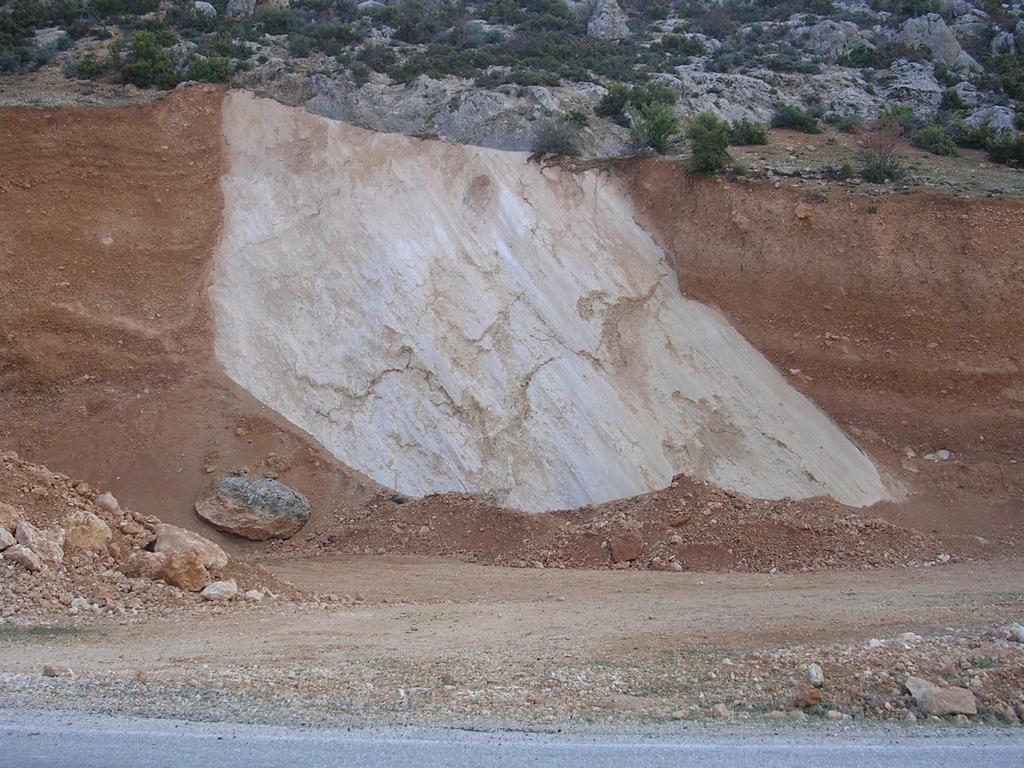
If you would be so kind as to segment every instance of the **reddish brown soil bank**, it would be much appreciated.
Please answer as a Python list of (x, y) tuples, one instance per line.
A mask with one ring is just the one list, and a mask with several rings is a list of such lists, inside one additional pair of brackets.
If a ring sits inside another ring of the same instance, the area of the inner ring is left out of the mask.
[(0, 109), (0, 444), (25, 456), (111, 489), (129, 505), (172, 521), (196, 524), (190, 504), (209, 477), (204, 468), (231, 469), (241, 465), (276, 473), (299, 486), (315, 500), (361, 497), (358, 478), (340, 468), (306, 436), (282, 422), (222, 376), (212, 360), (212, 334), (205, 287), (210, 258), (220, 230), (222, 202), (219, 182), (223, 161), (219, 88), (196, 88), (174, 94), (161, 102), (137, 108)]
[[(913, 489), (928, 490), (947, 512), (934, 519), (921, 511), (912, 522), (944, 528), (973, 513), (988, 533), (1021, 523), (1024, 501), (1024, 201), (1017, 199), (961, 199), (925, 194), (873, 198), (827, 187), (816, 193), (688, 176), (678, 164), (659, 160), (618, 164), (617, 171), (631, 189), (640, 220), (674, 258), (683, 294), (715, 306), (804, 393), (810, 396)], [(953, 452), (950, 461), (927, 461), (921, 456), (943, 450)]]

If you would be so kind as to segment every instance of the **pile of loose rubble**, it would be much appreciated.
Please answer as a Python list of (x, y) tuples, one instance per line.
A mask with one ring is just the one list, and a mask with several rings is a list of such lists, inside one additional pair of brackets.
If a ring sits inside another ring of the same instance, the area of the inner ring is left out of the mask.
[(486, 503), (481, 497), (462, 494), (438, 494), (415, 500), (392, 494), (363, 507), (339, 510), (333, 527), (313, 541), (319, 550), (371, 554), (385, 553), (456, 556), (467, 561), (521, 567), (602, 567), (665, 570), (788, 572), (836, 568), (916, 567), (958, 560), (937, 538), (862, 515), (827, 498), (767, 500), (757, 499), (678, 475), (667, 488), (642, 496), (570, 510), (532, 515)]
[(260, 569), (230, 560), (220, 546), (190, 531), (162, 522), (157, 518), (122, 508), (112, 495), (20, 459), (12, 452), (0, 453), (0, 616), (22, 621), (65, 616), (107, 615), (124, 617), (206, 602), (217, 604), (240, 598), (253, 602), (286, 588)]

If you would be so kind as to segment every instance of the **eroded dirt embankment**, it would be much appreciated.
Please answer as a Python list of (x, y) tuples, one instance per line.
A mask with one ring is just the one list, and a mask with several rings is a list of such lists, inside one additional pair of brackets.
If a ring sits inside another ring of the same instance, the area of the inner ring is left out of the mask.
[[(669, 490), (648, 514), (642, 499), (558, 517), (512, 515), (512, 524), (494, 526), (496, 508), (465, 496), (435, 496), (403, 511), (379, 486), (335, 461), (322, 447), (229, 381), (212, 358), (212, 323), (206, 288), (222, 222), (221, 176), (226, 169), (221, 127), (221, 90), (191, 88), (150, 106), (107, 110), (5, 110), (0, 116), (0, 440), (24, 456), (111, 490), (130, 506), (225, 540), (192, 515), (191, 503), (213, 472), (247, 466), (279, 477), (311, 497), (315, 516), (302, 537), (336, 549), (457, 553), (492, 560), (591, 565), (610, 562), (601, 531), (632, 532), (651, 523), (660, 530), (656, 544), (706, 547), (689, 557), (712, 568), (829, 565), (833, 550), (847, 552), (847, 527), (809, 553), (799, 542), (818, 531), (838, 530), (818, 518), (843, 513), (837, 505), (808, 502), (810, 528), (799, 528), (800, 504), (787, 506), (783, 522), (735, 497), (689, 499), (704, 514), (707, 500), (727, 505), (729, 515), (710, 515), (698, 534), (681, 534), (666, 523), (681, 510)], [(684, 295), (719, 307), (754, 346), (917, 494), (908, 504), (871, 510), (943, 536), (952, 531), (984, 555), (973, 535), (986, 536), (1006, 553), (1020, 536), (1022, 465), (1010, 463), (1024, 440), (1020, 346), (1022, 277), (1018, 252), (1024, 216), (1021, 200), (963, 201), (917, 195), (873, 200), (828, 190), (817, 198), (764, 186), (688, 180), (671, 164), (645, 161), (623, 164), (618, 169), (632, 191), (639, 218), (675, 260)], [(856, 555), (863, 562), (893, 562), (935, 556), (898, 539), (881, 538)], [(755, 541), (771, 531), (770, 546), (735, 551), (736, 534), (722, 529), (735, 517)], [(920, 455), (944, 449), (954, 452), (950, 461), (929, 462)], [(594, 528), (567, 531), (562, 522)]]
[(112, 490), (123, 502), (169, 521), (196, 525), (190, 504), (209, 479), (206, 469), (248, 467), (280, 475), (309, 495), (320, 508), (365, 497), (374, 484), (343, 468), (306, 436), (230, 382), (212, 362), (212, 328), (205, 284), (223, 218), (220, 178), (224, 166), (221, 124), (222, 89), (192, 88), (152, 105), (124, 108), (4, 109), (0, 116), (0, 443), (25, 457)]
[[(1020, 199), (964, 199), (922, 193), (877, 198), (824, 187), (818, 192), (695, 178), (674, 162), (642, 161), (617, 164), (616, 174), (628, 184), (639, 219), (673, 259), (683, 294), (721, 309), (739, 331), (770, 359), (797, 389), (809, 396), (918, 494), (909, 505), (879, 509), (891, 518), (927, 528), (991, 534), (1019, 527), (1024, 514), (1024, 318), (1024, 202)], [(931, 461), (922, 457), (945, 450), (953, 454), (948, 461)]]

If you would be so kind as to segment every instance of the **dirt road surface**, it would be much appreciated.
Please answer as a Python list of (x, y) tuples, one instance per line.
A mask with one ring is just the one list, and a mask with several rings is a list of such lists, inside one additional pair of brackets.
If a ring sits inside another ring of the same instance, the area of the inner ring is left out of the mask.
[[(102, 621), (71, 632), (3, 628), (5, 652), (0, 662), (0, 703), (67, 707), (86, 706), (99, 711), (205, 719), (331, 724), (348, 722), (469, 723), (512, 725), (619, 721), (663, 722), (704, 715), (718, 702), (742, 719), (789, 708), (812, 660), (824, 666), (826, 705), (846, 712), (877, 705), (883, 717), (900, 709), (900, 672), (938, 676), (945, 665), (964, 659), (984, 678), (991, 700), (1012, 698), (1024, 671), (1024, 645), (987, 640), (980, 630), (1019, 618), (1024, 604), (1024, 563), (1018, 560), (909, 569), (823, 572), (791, 575), (618, 572), (484, 567), (435, 558), (350, 557), (300, 559), (268, 565), (275, 575), (303, 587), (343, 598), (304, 605), (272, 601), (191, 620), (187, 615), (123, 626)], [(77, 679), (38, 677), (45, 664), (71, 667)]]

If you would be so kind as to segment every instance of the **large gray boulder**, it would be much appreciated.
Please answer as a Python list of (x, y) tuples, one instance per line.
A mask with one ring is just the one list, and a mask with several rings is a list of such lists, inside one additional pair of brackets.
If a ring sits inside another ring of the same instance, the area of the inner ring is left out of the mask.
[(825, 19), (809, 27), (801, 26), (795, 28), (787, 35), (792, 42), (802, 46), (827, 62), (833, 63), (864, 41), (859, 28), (855, 23), (847, 21), (839, 22)]
[(990, 50), (996, 56), (1008, 53), (1013, 53), (1016, 48), (1014, 34), (1010, 32), (1000, 31), (993, 38), (990, 44)]
[(255, 0), (228, 0), (226, 7), (226, 14), (232, 18), (244, 18), (252, 15), (255, 10)]
[(881, 90), (881, 94), (888, 102), (910, 107), (918, 115), (925, 118), (933, 116), (942, 100), (944, 88), (937, 80), (934, 73), (934, 67), (923, 62), (912, 62), (905, 59), (901, 59), (892, 64), (888, 70), (893, 79)]
[(900, 41), (909, 46), (924, 46), (930, 49), (933, 61), (941, 63), (953, 68), (975, 70), (980, 71), (980, 65), (964, 51), (952, 30), (948, 27), (942, 17), (934, 12), (927, 15), (906, 20), (900, 30)]
[(611, 40), (623, 38), (630, 34), (626, 15), (618, 4), (616, 0), (598, 0), (587, 26), (587, 34), (592, 37)]
[(997, 131), (1007, 131), (1017, 134), (1016, 119), (1016, 113), (1007, 106), (988, 106), (978, 109), (965, 119), (965, 123), (973, 127), (980, 127), (987, 125)]
[(262, 478), (254, 481), (239, 475), (229, 475), (206, 491), (195, 503), (195, 509), (198, 515), (216, 528), (258, 541), (274, 538), (287, 539), (299, 531), (308, 521), (310, 514), (310, 503), (306, 497), (274, 479)]

